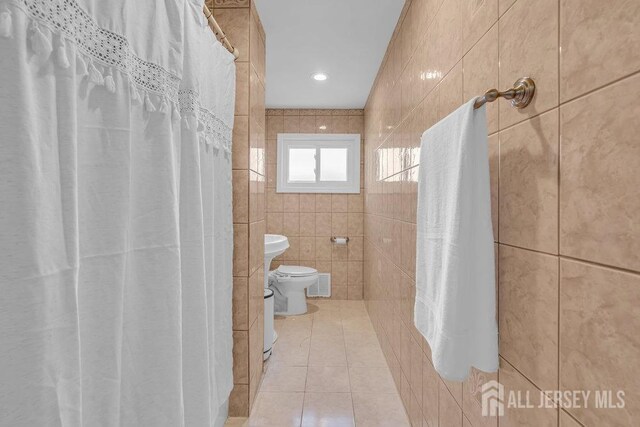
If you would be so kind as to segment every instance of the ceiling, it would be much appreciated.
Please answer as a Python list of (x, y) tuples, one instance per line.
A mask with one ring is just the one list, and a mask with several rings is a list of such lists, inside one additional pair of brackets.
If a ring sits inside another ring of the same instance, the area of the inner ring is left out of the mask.
[[(254, 0), (267, 36), (266, 97), (266, 108), (363, 108), (405, 0)], [(329, 78), (323, 82), (314, 81), (311, 76), (319, 72), (327, 74)]]

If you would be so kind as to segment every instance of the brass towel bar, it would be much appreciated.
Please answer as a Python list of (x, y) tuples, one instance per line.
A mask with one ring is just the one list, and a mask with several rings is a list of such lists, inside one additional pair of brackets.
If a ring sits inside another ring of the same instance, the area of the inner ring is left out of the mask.
[(499, 97), (511, 100), (511, 105), (519, 109), (527, 107), (530, 103), (535, 93), (535, 82), (530, 77), (524, 77), (519, 79), (515, 82), (513, 87), (505, 91), (501, 92), (495, 89), (490, 90), (476, 100), (473, 107), (476, 109), (488, 102), (493, 102)]

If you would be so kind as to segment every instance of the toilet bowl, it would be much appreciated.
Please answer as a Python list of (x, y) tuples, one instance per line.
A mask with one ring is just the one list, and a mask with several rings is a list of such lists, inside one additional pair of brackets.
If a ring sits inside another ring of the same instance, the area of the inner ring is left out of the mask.
[(270, 272), (269, 275), (270, 280), (276, 281), (278, 288), (287, 298), (287, 310), (283, 312), (277, 312), (274, 314), (283, 315), (297, 315), (307, 313), (306, 293), (306, 289), (318, 282), (318, 274), (317, 270), (310, 267), (281, 265), (277, 269)]

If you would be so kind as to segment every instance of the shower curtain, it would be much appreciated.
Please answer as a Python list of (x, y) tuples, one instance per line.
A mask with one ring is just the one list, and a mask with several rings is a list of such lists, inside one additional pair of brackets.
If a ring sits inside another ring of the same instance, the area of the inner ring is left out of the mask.
[(212, 426), (222, 404), (227, 400), (232, 387), (231, 268), (232, 259), (231, 146), (236, 71), (232, 55), (219, 44), (203, 19), (202, 0), (0, 0), (0, 426)]

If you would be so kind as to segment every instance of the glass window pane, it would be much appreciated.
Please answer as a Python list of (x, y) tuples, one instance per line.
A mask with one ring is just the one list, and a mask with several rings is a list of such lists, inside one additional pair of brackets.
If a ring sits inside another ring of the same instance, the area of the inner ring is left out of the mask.
[(288, 182), (316, 182), (316, 175), (315, 171), (316, 163), (315, 156), (316, 152), (316, 148), (289, 148), (289, 167)]
[(320, 167), (320, 181), (347, 181), (347, 154), (348, 152), (347, 148), (321, 148), (320, 151), (321, 156)]

